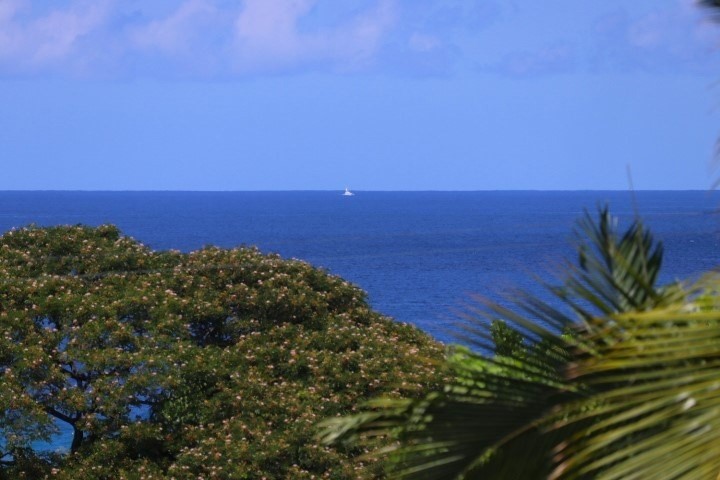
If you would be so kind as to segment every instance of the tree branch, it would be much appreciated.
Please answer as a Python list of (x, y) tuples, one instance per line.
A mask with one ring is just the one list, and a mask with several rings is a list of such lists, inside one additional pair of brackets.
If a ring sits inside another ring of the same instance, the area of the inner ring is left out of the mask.
[(6, 457), (10, 457), (13, 458), (11, 452), (4, 452), (0, 451), (0, 466), (12, 466), (16, 464), (15, 460), (11, 459), (12, 460), (2, 460)]
[(74, 425), (82, 416), (78, 413), (73, 417), (62, 413), (55, 409), (51, 407), (46, 406), (45, 409), (46, 413), (56, 418), (69, 424), (74, 426)]

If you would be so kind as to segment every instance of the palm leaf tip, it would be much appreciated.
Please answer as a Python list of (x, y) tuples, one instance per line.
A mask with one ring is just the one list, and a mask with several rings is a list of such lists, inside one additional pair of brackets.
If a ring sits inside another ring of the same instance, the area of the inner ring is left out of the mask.
[(565, 287), (565, 292), (559, 295), (560, 299), (572, 305), (575, 311), (585, 318), (595, 315), (585, 308), (590, 308), (598, 314), (605, 315), (619, 311), (637, 310), (654, 306), (660, 299), (656, 285), (662, 263), (663, 253), (662, 243), (654, 240), (653, 236), (637, 218), (621, 236), (618, 232), (618, 219), (611, 216), (607, 207), (599, 208), (597, 221), (586, 211), (585, 216), (579, 224), (577, 234), (581, 239), (578, 245), (578, 267), (571, 268)]

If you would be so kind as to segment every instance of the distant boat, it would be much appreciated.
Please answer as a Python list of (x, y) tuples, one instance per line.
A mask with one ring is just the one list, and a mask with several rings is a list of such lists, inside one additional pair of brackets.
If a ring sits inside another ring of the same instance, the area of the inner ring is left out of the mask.
[(345, 186), (345, 190), (343, 194), (341, 195), (346, 196), (352, 196), (356, 195), (352, 192), (346, 187)]

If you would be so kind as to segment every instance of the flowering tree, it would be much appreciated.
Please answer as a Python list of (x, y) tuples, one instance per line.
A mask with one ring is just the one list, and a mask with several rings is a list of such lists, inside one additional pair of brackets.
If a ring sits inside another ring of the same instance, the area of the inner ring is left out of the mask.
[[(176, 478), (265, 476), (269, 478), (307, 478), (331, 471), (334, 479), (372, 477), (373, 468), (347, 460), (360, 450), (339, 451), (315, 446), (312, 426), (323, 416), (348, 413), (354, 404), (377, 392), (392, 396), (413, 395), (439, 380), (431, 361), (441, 357), (440, 347), (415, 329), (391, 322), (369, 310), (362, 292), (348, 283), (302, 263), (260, 254), (257, 250), (208, 248), (188, 254), (152, 251), (110, 226), (92, 227), (25, 228), (0, 236), (0, 475), (38, 477), (52, 472), (56, 478), (129, 478), (171, 475)], [(34, 451), (38, 441), (49, 441), (63, 424), (73, 433), (65, 454)]]

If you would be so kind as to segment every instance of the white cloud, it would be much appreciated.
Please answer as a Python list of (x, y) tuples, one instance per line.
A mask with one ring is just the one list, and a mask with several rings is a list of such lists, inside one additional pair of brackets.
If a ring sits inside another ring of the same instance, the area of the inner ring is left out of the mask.
[(302, 40), (297, 31), (297, 20), (309, 11), (317, 0), (246, 0), (242, 11), (236, 21), (236, 32), (238, 41), (244, 46), (250, 49), (256, 49), (265, 54), (285, 56), (290, 55), (296, 55), (298, 51), (302, 49)]
[(298, 25), (301, 18), (311, 12), (318, 0), (245, 0), (244, 6), (235, 23), (235, 65), (240, 70), (255, 70), (275, 71), (307, 64), (328, 64), (338, 69), (354, 69), (368, 64), (378, 50), (383, 36), (392, 26), (396, 18), (392, 0), (380, 0), (375, 7), (356, 15), (341, 25), (316, 31), (302, 31)]
[[(611, 7), (574, 7), (572, 14), (547, 16), (540, 22), (531, 14), (524, 15), (527, 29), (517, 32), (518, 16), (494, 0), (483, 1), (481, 6), (462, 0), (355, 0), (339, 7), (336, 0), (165, 0), (157, 3), (144, 0), (64, 0), (60, 2), (42, 2), (35, 0), (0, 0), (0, 75), (12, 76), (47, 73), (78, 76), (145, 76), (208, 78), (318, 71), (352, 72), (370, 70), (406, 74), (448, 74), (458, 65), (482, 64), (481, 69), (517, 75), (549, 74), (581, 69), (621, 71), (635, 69), (695, 72), (717, 70), (717, 62), (708, 61), (718, 54), (720, 26), (707, 20), (693, 0), (681, 0), (625, 4), (615, 0), (616, 11), (599, 19), (599, 13)], [(555, 28), (553, 21), (567, 21), (572, 28)], [(522, 11), (533, 13), (531, 6)]]
[(194, 36), (203, 26), (203, 21), (218, 14), (218, 10), (209, 0), (188, 0), (180, 5), (178, 9), (165, 18), (156, 19), (132, 29), (129, 34), (130, 41), (133, 46), (140, 49), (157, 50), (169, 53), (176, 53), (187, 48)]
[(51, 64), (56, 64), (71, 59), (83, 37), (101, 28), (106, 20), (109, 12), (109, 4), (106, 0), (93, 2), (79, 1), (64, 9), (55, 9), (42, 16), (27, 20), (22, 20), (18, 18), (28, 4), (17, 0), (0, 0), (0, 61), (12, 62), (17, 70), (32, 70)]
[(182, 0), (172, 9), (149, 7), (140, 0), (68, 0), (59, 5), (50, 3), (39, 6), (27, 0), (0, 0), (0, 74), (20, 75), (52, 72), (75, 75), (140, 74), (201, 77), (290, 72), (311, 69), (350, 71), (372, 67), (383, 45), (383, 40), (397, 20), (395, 0), (376, 0), (369, 6), (349, 13), (330, 25), (321, 22), (309, 30), (304, 25), (322, 0), (246, 0), (234, 3), (215, 0)]
[(21, 7), (21, 2), (14, 0), (2, 0), (0, 3), (0, 25), (4, 25), (12, 19)]

